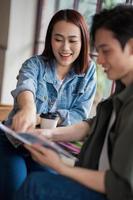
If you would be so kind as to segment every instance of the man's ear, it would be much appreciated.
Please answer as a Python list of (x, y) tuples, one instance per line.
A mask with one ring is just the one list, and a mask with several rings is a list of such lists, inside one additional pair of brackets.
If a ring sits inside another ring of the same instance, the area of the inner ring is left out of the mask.
[(133, 38), (131, 38), (128, 42), (131, 52), (132, 56), (133, 54)]

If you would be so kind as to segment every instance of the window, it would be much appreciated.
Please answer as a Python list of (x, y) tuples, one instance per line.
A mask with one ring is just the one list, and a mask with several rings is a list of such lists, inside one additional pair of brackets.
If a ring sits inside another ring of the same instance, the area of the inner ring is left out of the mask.
[[(98, 12), (103, 8), (109, 8), (114, 6), (119, 3), (123, 3), (132, 4), (133, 0), (71, 0), (67, 1), (59, 0), (54, 0), (50, 1), (46, 0), (38, 0), (38, 10), (36, 26), (35, 43), (34, 54), (38, 54), (41, 53), (44, 47), (45, 37), (46, 31), (50, 20), (54, 13), (61, 9), (69, 8), (72, 9), (77, 9), (85, 18), (90, 28), (92, 20), (92, 16), (97, 12)], [(114, 85), (112, 82), (107, 79), (105, 74), (103, 72), (101, 67), (97, 65), (98, 86), (98, 91), (97, 89), (98, 94), (101, 98), (105, 98), (109, 96), (113, 89)]]

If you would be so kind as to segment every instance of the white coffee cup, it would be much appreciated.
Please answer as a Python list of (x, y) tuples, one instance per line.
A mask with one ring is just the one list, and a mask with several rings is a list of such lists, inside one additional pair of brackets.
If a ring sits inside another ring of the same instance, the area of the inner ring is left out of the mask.
[(59, 114), (56, 112), (54, 113), (43, 113), (40, 115), (41, 119), (40, 127), (43, 129), (48, 129), (55, 128), (57, 126), (59, 118)]

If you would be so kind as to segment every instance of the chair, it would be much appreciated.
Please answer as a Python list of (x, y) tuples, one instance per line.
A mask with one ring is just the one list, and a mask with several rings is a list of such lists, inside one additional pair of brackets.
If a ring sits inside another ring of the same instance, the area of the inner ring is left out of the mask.
[(2, 121), (6, 119), (9, 113), (12, 109), (12, 105), (4, 104), (0, 104), (0, 121)]

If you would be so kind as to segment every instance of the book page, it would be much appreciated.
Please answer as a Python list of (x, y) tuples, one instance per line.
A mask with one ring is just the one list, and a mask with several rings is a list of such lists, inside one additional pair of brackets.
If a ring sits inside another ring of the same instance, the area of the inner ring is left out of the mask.
[(9, 136), (13, 137), (13, 138), (19, 142), (21, 142), (21, 144), (29, 144), (27, 145), (35, 144), (39, 144), (47, 148), (49, 148), (57, 152), (63, 159), (64, 160), (69, 160), (67, 161), (72, 162), (68, 159), (70, 159), (74, 162), (78, 159), (72, 155), (68, 152), (63, 149), (57, 144), (56, 143), (49, 140), (44, 137), (44, 139), (37, 137), (38, 136), (31, 133), (17, 133), (3, 124), (1, 122), (0, 124), (0, 129), (4, 131), (6, 135), (9, 134)]

